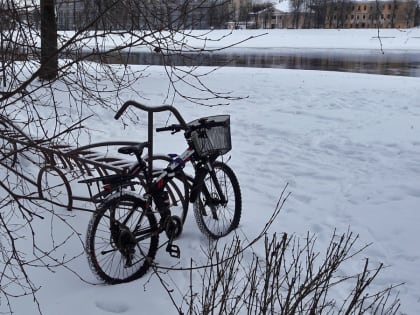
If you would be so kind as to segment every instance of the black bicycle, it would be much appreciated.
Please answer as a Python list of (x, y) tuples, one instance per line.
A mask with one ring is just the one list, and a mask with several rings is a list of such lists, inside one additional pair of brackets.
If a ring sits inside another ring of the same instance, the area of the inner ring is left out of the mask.
[[(86, 244), (86, 251), (91, 269), (104, 281), (111, 284), (126, 282), (139, 278), (145, 274), (154, 258), (159, 246), (159, 235), (164, 231), (167, 237), (166, 250), (173, 257), (180, 257), (180, 249), (173, 241), (181, 234), (188, 207), (188, 202), (193, 203), (194, 214), (199, 228), (204, 234), (213, 239), (223, 237), (238, 227), (241, 215), (241, 190), (237, 179), (230, 166), (216, 159), (231, 150), (230, 119), (228, 115), (205, 117), (186, 123), (178, 111), (172, 106), (150, 107), (131, 101), (125, 103), (115, 116), (117, 120), (130, 105), (148, 112), (150, 118), (154, 112), (171, 111), (180, 123), (156, 129), (157, 132), (170, 131), (174, 134), (183, 130), (188, 147), (181, 155), (169, 155), (167, 168), (153, 169), (153, 142), (150, 130), (151, 121), (149, 119), (149, 141), (119, 148), (118, 153), (135, 155), (137, 160), (134, 166), (123, 173), (84, 180), (84, 183), (102, 182), (103, 188), (92, 199), (99, 204), (88, 225)], [(171, 214), (170, 185), (176, 177), (184, 184), (183, 198), (184, 206), (181, 216)], [(185, 174), (183, 170), (187, 162), (191, 162), (195, 171), (194, 179)], [(148, 157), (143, 159), (143, 150), (148, 147)]]

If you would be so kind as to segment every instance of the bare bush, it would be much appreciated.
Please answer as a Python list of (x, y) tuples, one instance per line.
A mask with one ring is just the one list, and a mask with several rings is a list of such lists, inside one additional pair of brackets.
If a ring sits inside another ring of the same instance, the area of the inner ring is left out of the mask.
[[(244, 244), (236, 237), (232, 243), (218, 251), (214, 246), (209, 252), (209, 266), (199, 272), (199, 285), (194, 285), (192, 279), (190, 293), (185, 298), (188, 309), (187, 314), (362, 314), (396, 314), (399, 308), (399, 301), (394, 292), (396, 286), (392, 285), (379, 291), (371, 292), (371, 284), (382, 269), (383, 265), (372, 267), (367, 258), (362, 269), (358, 274), (343, 275), (341, 268), (347, 261), (357, 259), (356, 255), (364, 249), (353, 249), (358, 237), (349, 232), (341, 235), (334, 234), (323, 257), (319, 252), (315, 251), (316, 241), (313, 235), (302, 240), (295, 236), (290, 237), (286, 234), (266, 236), (263, 241), (265, 251), (263, 255), (254, 252), (248, 253), (243, 251)], [(337, 292), (346, 293), (343, 299)], [(191, 279), (198, 276), (191, 273)]]
[[(210, 243), (208, 249), (203, 251), (207, 256), (207, 262), (201, 265), (191, 260), (191, 268), (167, 268), (174, 270), (189, 270), (190, 278), (189, 290), (182, 298), (181, 304), (177, 301), (169, 283), (165, 281), (165, 268), (155, 265), (155, 273), (172, 300), (178, 314), (333, 314), (396, 314), (400, 305), (399, 299), (395, 289), (399, 284), (377, 289), (373, 282), (384, 268), (382, 264), (372, 266), (368, 258), (360, 259), (360, 255), (369, 245), (358, 246), (359, 236), (349, 231), (339, 235), (335, 230), (325, 249), (319, 249), (315, 235), (308, 234), (304, 239), (294, 235), (290, 236), (285, 233), (268, 233), (288, 196), (283, 192), (277, 207), (261, 233), (250, 242), (246, 243), (237, 234), (227, 243)], [(361, 268), (359, 272), (352, 274), (345, 273), (347, 264), (359, 265), (361, 262)]]

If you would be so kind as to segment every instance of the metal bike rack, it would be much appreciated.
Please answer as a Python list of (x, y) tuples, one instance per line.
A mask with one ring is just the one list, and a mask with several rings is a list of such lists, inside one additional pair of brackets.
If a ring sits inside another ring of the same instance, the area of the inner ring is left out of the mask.
[(125, 112), (130, 105), (136, 108), (144, 111), (148, 113), (148, 158), (149, 156), (148, 164), (149, 168), (148, 170), (150, 179), (152, 178), (153, 166), (153, 132), (154, 114), (161, 112), (168, 111), (175, 115), (175, 116), (181, 125), (185, 126), (187, 125), (181, 114), (179, 112), (175, 107), (168, 105), (164, 105), (151, 107), (131, 100), (126, 102), (125, 102), (115, 115), (115, 119), (119, 119), (124, 112)]
[[(115, 141), (94, 143), (76, 148), (66, 144), (38, 139), (33, 139), (20, 130), (4, 121), (0, 120), (0, 138), (3, 142), (0, 154), (0, 167), (4, 168), (25, 183), (27, 187), (32, 187), (29, 192), (23, 194), (15, 193), (15, 199), (38, 200), (45, 200), (64, 207), (68, 210), (76, 209), (85, 210), (74, 206), (74, 201), (93, 201), (88, 197), (74, 194), (71, 183), (74, 182), (74, 175), (80, 178), (84, 176), (105, 175), (121, 173), (127, 168), (131, 166), (132, 162), (106, 154), (99, 152), (106, 148), (108, 153), (110, 147), (115, 147), (114, 153), (118, 146), (134, 145), (139, 142), (127, 141)], [(68, 196), (67, 204), (58, 204), (46, 198), (42, 184), (42, 178), (48, 172), (55, 172), (61, 180)], [(149, 172), (153, 171), (153, 112), (149, 112), (149, 126), (148, 130), (149, 148)], [(26, 174), (17, 167), (22, 156), (38, 167), (38, 175)], [(177, 195), (184, 207), (188, 207), (183, 191), (172, 181), (171, 186), (174, 192), (170, 192), (173, 202), (176, 203)], [(31, 155), (37, 156), (39, 160), (35, 161), (31, 159)], [(158, 157), (164, 160), (165, 157)]]

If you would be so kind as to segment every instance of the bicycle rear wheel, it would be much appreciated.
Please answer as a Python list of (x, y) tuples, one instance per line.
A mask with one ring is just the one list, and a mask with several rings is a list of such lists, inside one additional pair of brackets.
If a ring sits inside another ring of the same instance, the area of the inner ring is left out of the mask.
[(213, 167), (216, 179), (226, 200), (227, 201), (223, 202), (217, 191), (215, 183), (210, 173), (207, 173), (194, 204), (194, 213), (197, 224), (201, 232), (210, 238), (217, 239), (226, 235), (238, 227), (241, 215), (241, 207), (242, 207), (240, 187), (236, 176), (231, 168), (224, 163), (217, 161), (213, 163)]
[(145, 200), (129, 194), (124, 194), (116, 198), (111, 199), (95, 212), (90, 221), (88, 227), (86, 241), (86, 250), (89, 264), (93, 272), (101, 279), (107, 283), (113, 284), (131, 281), (144, 275), (147, 271), (155, 256), (158, 246), (158, 240), (157, 225), (155, 217), (152, 212), (145, 210)]

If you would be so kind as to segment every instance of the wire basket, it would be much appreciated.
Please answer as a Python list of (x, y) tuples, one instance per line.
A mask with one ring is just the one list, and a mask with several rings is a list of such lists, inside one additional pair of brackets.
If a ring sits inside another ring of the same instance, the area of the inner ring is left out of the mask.
[[(191, 133), (191, 138), (193, 142), (196, 153), (200, 156), (223, 155), (230, 151), (232, 147), (231, 141), (230, 124), (230, 115), (220, 115), (216, 116), (203, 117), (208, 121), (211, 121), (225, 123), (221, 126), (211, 127), (207, 129), (197, 129)], [(201, 118), (188, 123), (188, 125), (199, 125), (199, 120), (204, 118)]]

